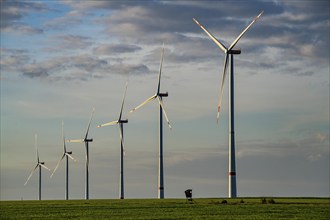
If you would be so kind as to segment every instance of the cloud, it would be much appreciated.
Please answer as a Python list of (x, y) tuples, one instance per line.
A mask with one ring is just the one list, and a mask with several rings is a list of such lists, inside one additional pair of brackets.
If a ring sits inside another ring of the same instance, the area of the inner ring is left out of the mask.
[(24, 77), (25, 76), (31, 78), (48, 78), (49, 80), (60, 79), (74, 79), (87, 80), (86, 76), (92, 77), (94, 73), (104, 73), (107, 69), (108, 65), (108, 61), (87, 55), (83, 54), (73, 56), (68, 56), (58, 57), (43, 61), (39, 62), (30, 63), (23, 66), (17, 69), (17, 71), (22, 73)]
[(45, 31), (44, 30), (39, 28), (35, 28), (31, 26), (27, 25), (23, 23), (12, 23), (11, 25), (3, 28), (1, 30), (4, 32), (12, 33), (17, 34), (23, 34), (27, 35), (34, 34), (41, 34)]
[[(49, 30), (60, 28), (66, 28), (79, 26), (85, 23), (99, 25), (103, 31), (102, 36), (111, 36), (111, 39), (120, 43), (104, 43), (94, 46), (94, 39), (80, 35), (66, 34), (56, 34), (47, 39), (53, 45), (43, 48), (47, 51), (58, 52), (65, 50), (86, 49), (93, 46), (91, 53), (97, 56), (126, 54), (145, 51), (145, 46), (155, 45), (159, 46), (163, 41), (169, 50), (166, 51), (168, 62), (182, 65), (192, 62), (206, 62), (213, 60), (223, 59), (221, 53), (215, 57), (217, 48), (214, 44), (196, 24), (192, 21), (192, 17), (196, 17), (217, 37), (226, 45), (229, 45), (232, 41), (261, 10), (266, 11), (260, 20), (252, 27), (253, 31), (248, 31), (245, 37), (241, 39), (237, 46), (242, 46), (245, 54), (258, 54), (262, 63), (257, 65), (253, 60), (245, 64), (252, 69), (256, 67), (269, 69), (275, 67), (279, 68), (279, 72), (292, 73), (289, 68), (291, 59), (301, 59), (301, 55), (307, 59), (320, 59), (326, 62), (329, 58), (329, 53), (327, 49), (329, 34), (324, 26), (329, 27), (329, 20), (323, 15), (327, 13), (316, 4), (293, 4), (282, 2), (256, 1), (258, 8), (249, 3), (242, 2), (236, 3), (222, 2), (213, 2), (209, 4), (198, 2), (175, 2), (159, 1), (141, 2), (83, 1), (61, 1), (62, 4), (69, 6), (70, 10), (60, 17), (53, 18), (45, 21), (44, 26)], [(126, 70), (119, 71), (118, 64), (113, 66), (115, 70), (109, 72), (126, 72), (130, 70), (134, 72), (143, 72), (149, 70), (141, 65), (142, 61), (134, 61), (130, 59), (127, 63)], [(313, 76), (314, 71), (305, 69), (304, 64), (293, 73), (298, 76)], [(17, 17), (21, 19), (31, 9), (40, 7), (48, 11), (46, 5), (31, 5), (29, 10), (14, 9), (20, 12)], [(268, 54), (267, 48), (274, 48), (282, 51), (279, 57), (287, 56), (282, 60), (282, 64), (273, 54)], [(143, 61), (150, 62), (155, 56), (159, 56), (155, 50), (145, 56), (141, 57)], [(315, 10), (322, 10), (321, 15), (315, 15), (307, 11), (309, 6)], [(121, 62), (123, 59), (111, 57), (111, 63)], [(133, 68), (134, 65), (140, 65), (140, 68)], [(301, 9), (307, 13), (299, 13)]]
[(130, 74), (131, 75), (149, 74), (150, 72), (149, 68), (146, 65), (142, 64), (115, 64), (117, 65), (112, 65), (109, 70), (110, 71), (117, 74), (124, 75)]
[(1, 3), (0, 11), (1, 15), (0, 30), (6, 32), (10, 32), (24, 34), (38, 34), (43, 33), (43, 29), (32, 27), (32, 26), (20, 21), (25, 17), (34, 12), (45, 12), (49, 11), (47, 4), (39, 2), (12, 1), (4, 0)]
[(1, 56), (0, 63), (0, 67), (2, 71), (10, 71), (10, 72), (14, 71), (18, 68), (26, 64), (30, 61), (30, 55), (29, 55), (27, 50), (19, 49), (13, 49), (1, 48), (0, 51), (0, 58)]
[(64, 50), (71, 50), (80, 49), (84, 49), (92, 45), (93, 43), (91, 40), (91, 38), (83, 36), (77, 35), (68, 34), (66, 35), (61, 34), (59, 35), (55, 35), (51, 37), (52, 38), (48, 40), (51, 42), (55, 42), (56, 45), (55, 46), (47, 47), (44, 49), (47, 51), (56, 52), (60, 52)]
[(264, 139), (256, 140), (244, 141), (244, 143), (238, 143), (237, 146), (244, 146), (244, 148), (239, 148), (237, 152), (237, 158), (256, 156), (288, 157), (292, 156), (293, 157), (298, 156), (303, 158), (309, 161), (316, 161), (324, 157), (329, 157), (329, 135), (325, 133), (321, 132), (312, 132), (314, 133), (305, 134), (305, 136), (301, 138), (297, 137), (294, 137), (278, 139), (275, 141), (269, 141)]
[(142, 50), (142, 48), (138, 46), (134, 45), (124, 44), (101, 44), (93, 49), (93, 53), (99, 55), (115, 55), (125, 53), (129, 53), (136, 52)]
[[(109, 60), (85, 54), (79, 54), (81, 55), (70, 56), (54, 57), (50, 59), (39, 62), (27, 63), (20, 63), (16, 68), (12, 67), (11, 70), (17, 72), (22, 73), (23, 76), (30, 78), (36, 78), (45, 79), (49, 81), (58, 81), (79, 80), (86, 81), (93, 78), (102, 78), (106, 77), (110, 74), (115, 74), (124, 75), (131, 74), (135, 75), (144, 74), (149, 74), (150, 72), (149, 68), (143, 64), (134, 64), (116, 63), (110, 64)], [(10, 62), (18, 62), (16, 58), (12, 59), (9, 58), (0, 62), (6, 62), (7, 67)]]
[(82, 11), (70, 10), (65, 14), (62, 16), (61, 16), (54, 18), (45, 21), (43, 25), (46, 30), (50, 30), (54, 31), (55, 30), (59, 31), (70, 30), (74, 27), (81, 24), (84, 21), (91, 15), (90, 13)]

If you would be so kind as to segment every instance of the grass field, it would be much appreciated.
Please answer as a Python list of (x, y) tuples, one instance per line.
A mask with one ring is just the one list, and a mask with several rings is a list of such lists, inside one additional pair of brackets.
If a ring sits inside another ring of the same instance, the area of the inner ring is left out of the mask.
[[(95, 219), (192, 219), (313, 219), (311, 220), (321, 219), (330, 220), (330, 198), (267, 198), (265, 203), (262, 202), (262, 198), (241, 198), (237, 199), (194, 199), (192, 204), (183, 199), (163, 199), (165, 200), (151, 199), (99, 200), (75, 200), (63, 201), (59, 200), (49, 201), (0, 201), (0, 219)], [(226, 200), (228, 203), (222, 203)]]

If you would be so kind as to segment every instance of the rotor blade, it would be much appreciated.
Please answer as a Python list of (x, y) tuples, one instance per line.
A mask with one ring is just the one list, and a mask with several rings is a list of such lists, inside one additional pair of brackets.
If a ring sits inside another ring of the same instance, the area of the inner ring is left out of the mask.
[(126, 83), (125, 90), (122, 103), (119, 117), (119, 122), (121, 120), (123, 108), (125, 100), (127, 90), (128, 82), (128, 80)]
[(217, 124), (218, 122), (218, 121), (220, 114), (221, 105), (222, 101), (222, 97), (223, 91), (225, 80), (227, 74), (227, 70), (228, 62), (229, 54), (226, 54), (226, 55), (224, 63), (224, 69), (222, 79), (220, 93), (220, 98), (218, 106), (217, 119)]
[(147, 101), (142, 102), (141, 104), (130, 111), (130, 113), (132, 113), (144, 105), (151, 101), (157, 97), (157, 94), (154, 95), (146, 100)]
[(66, 155), (75, 162), (78, 161), (76, 159), (69, 154), (66, 153), (65, 155)]
[(51, 175), (50, 177), (51, 179), (53, 175), (59, 166), (61, 161), (62, 161), (65, 156), (65, 153), (64, 153), (58, 162)]
[(37, 161), (39, 164), (39, 156), (37, 142), (37, 134), (35, 134), (35, 141), (36, 153)]
[(40, 164), (40, 166), (49, 171), (51, 171), (48, 167), (43, 164)]
[(254, 19), (242, 32), (233, 42), (228, 49), (229, 50), (231, 50), (236, 44), (239, 40), (252, 25), (258, 20), (263, 13), (263, 10), (258, 16), (254, 18)]
[(171, 131), (172, 127), (170, 124), (166, 111), (164, 107), (163, 101), (162, 101), (160, 97), (158, 97), (158, 101), (160, 105), (161, 106), (166, 119), (168, 125)]
[(225, 53), (227, 52), (227, 48), (218, 40), (208, 31), (194, 18), (193, 19), (198, 26), (214, 41)]
[(161, 74), (163, 59), (164, 51), (164, 43), (163, 41), (163, 45), (161, 53), (160, 67), (159, 71), (158, 82), (157, 90), (157, 94), (159, 94), (160, 90), (160, 86)]
[(97, 126), (97, 128), (103, 127), (106, 126), (118, 124), (118, 121), (113, 121), (111, 122), (110, 122), (103, 124)]
[(29, 180), (32, 176), (35, 171), (38, 167), (39, 164), (37, 164), (33, 170), (31, 172), (29, 176), (24, 184), (24, 187), (26, 185)]
[(87, 139), (89, 131), (92, 118), (95, 111), (95, 108), (93, 108), (89, 122), (87, 128), (87, 130), (85, 135), (85, 139)]
[(79, 143), (84, 142), (84, 139), (77, 139), (75, 140), (66, 140), (66, 142), (75, 143)]

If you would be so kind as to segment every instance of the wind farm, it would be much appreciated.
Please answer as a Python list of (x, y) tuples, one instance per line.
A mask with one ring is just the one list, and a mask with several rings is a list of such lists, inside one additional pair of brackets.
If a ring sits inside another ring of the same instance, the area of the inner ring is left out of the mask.
[[(329, 215), (329, 157), (329, 99), (329, 0), (299, 2), (254, 0), (248, 1), (77, 1), (1, 1), (0, 96), (0, 132), (0, 219), (70, 219), (286, 219), (327, 219)], [(36, 132), (39, 138), (32, 138)]]

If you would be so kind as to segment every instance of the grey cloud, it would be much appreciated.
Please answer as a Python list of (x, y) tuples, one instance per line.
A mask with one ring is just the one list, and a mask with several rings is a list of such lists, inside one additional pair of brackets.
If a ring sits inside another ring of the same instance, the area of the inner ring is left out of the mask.
[[(199, 62), (205, 62), (209, 61), (211, 56), (217, 53), (217, 48), (213, 47), (213, 42), (199, 38), (194, 38), (188, 37), (181, 35), (174, 35), (171, 39), (181, 39), (182, 41), (181, 43), (174, 46), (171, 44), (167, 45), (166, 43), (172, 41), (166, 40), (165, 43), (164, 62), (166, 62), (177, 65), (178, 64), (182, 65), (184, 63), (189, 63), (198, 61)], [(147, 55), (143, 58), (144, 62), (153, 63), (158, 59), (160, 59), (161, 49), (161, 38), (158, 41), (158, 47), (153, 50)], [(165, 40), (167, 35), (162, 35)], [(220, 58), (223, 54), (218, 54)], [(206, 48), (203, 50), (199, 49), (201, 48)]]
[(46, 30), (60, 30), (71, 29), (69, 28), (76, 26), (74, 25), (78, 25), (84, 21), (84, 18), (86, 21), (87, 16), (90, 15), (89, 13), (72, 10), (73, 11), (69, 11), (68, 13), (61, 17), (54, 18), (51, 20), (49, 20), (45, 21), (44, 26)]
[(150, 73), (150, 71), (148, 67), (146, 65), (142, 64), (120, 64), (116, 65), (112, 65), (110, 69), (108, 70), (111, 72), (122, 75), (129, 74), (134, 74), (132, 75), (141, 74), (146, 74)]
[[(118, 38), (122, 42), (132, 44), (158, 45), (163, 41), (168, 42), (176, 47), (189, 48), (180, 44), (192, 36), (184, 38), (184, 34), (191, 33), (206, 36), (192, 20), (192, 16), (196, 18), (226, 45), (232, 41), (261, 10), (265, 11), (264, 15), (253, 27), (253, 31), (249, 31), (245, 39), (250, 45), (244, 50), (258, 50), (263, 47), (280, 47), (304, 57), (315, 58), (322, 58), (326, 60), (329, 56), (328, 51), (321, 48), (327, 48), (329, 35), (324, 25), (329, 26), (328, 13), (324, 8), (329, 4), (324, 1), (315, 1), (318, 3), (289, 3), (282, 1), (260, 1), (256, 0), (251, 2), (205, 1), (201, 2), (181, 1), (170, 2), (166, 1), (124, 1), (120, 2), (106, 1), (82, 1), (78, 4), (74, 1), (64, 1), (63, 3), (70, 6), (73, 12), (80, 13), (87, 13), (93, 9), (102, 9), (107, 16), (97, 18), (94, 22), (100, 23), (105, 26), (105, 31), (114, 38)], [(203, 56), (183, 54), (183, 50), (175, 49), (172, 57), (182, 61), (204, 59)], [(97, 47), (94, 52), (104, 53), (108, 52), (107, 48)], [(316, 17), (308, 11), (311, 6), (313, 11), (322, 10)], [(203, 51), (201, 46), (195, 45), (196, 50)], [(321, 53), (314, 53), (321, 50)]]
[(82, 56), (75, 56), (70, 58), (70, 61), (68, 65), (71, 66), (77, 67), (77, 68), (85, 70), (89, 72), (93, 72), (102, 69), (100, 70), (104, 70), (107, 66), (108, 68), (108, 61), (104, 60), (105, 59), (100, 59), (96, 57), (93, 57), (85, 55), (80, 55)]
[(135, 75), (144, 74), (149, 74), (150, 72), (149, 68), (143, 64), (130, 64), (118, 63), (110, 64), (109, 60), (99, 58), (99, 57), (90, 56), (85, 54), (74, 56), (58, 57), (47, 60), (40, 62), (29, 63), (18, 67), (14, 71), (19, 72), (24, 76), (30, 78), (39, 78), (46, 79), (53, 82), (65, 80), (66, 81), (77, 80), (86, 81), (92, 78), (104, 78), (111, 74), (117, 74), (124, 75), (131, 74)]
[(117, 10), (124, 9), (128, 7), (138, 6), (142, 4), (145, 6), (148, 5), (162, 4), (162, 2), (160, 1), (108, 1), (104, 0), (94, 1), (85, 1), (83, 0), (79, 1), (79, 5), (77, 0), (61, 0), (62, 3), (65, 4), (78, 11), (87, 11), (91, 9), (106, 9)]
[(313, 133), (306, 134), (306, 136), (302, 138), (287, 138), (279, 139), (275, 141), (263, 140), (258, 140), (244, 141), (244, 143), (238, 143), (239, 146), (244, 146), (244, 148), (240, 148), (237, 153), (237, 157), (262, 156), (260, 155), (278, 157), (299, 155), (307, 160), (316, 155), (322, 155), (322, 157), (329, 157), (329, 151), (327, 150), (329, 143), (329, 135), (321, 131), (316, 131)]
[(56, 35), (52, 37), (52, 38), (48, 40), (50, 43), (55, 42), (55, 46), (51, 46), (44, 49), (47, 51), (58, 52), (64, 51), (62, 50), (82, 49), (84, 49), (92, 45), (92, 43), (91, 38), (78, 35), (74, 35), (70, 34), (71, 35)]
[(15, 69), (20, 67), (26, 64), (30, 61), (30, 57), (27, 50), (15, 49), (1, 48), (0, 51), (0, 55), (1, 59), (0, 60), (0, 64), (1, 70), (6, 71), (15, 71)]
[(1, 17), (0, 27), (2, 31), (8, 32), (8, 31), (16, 33), (18, 32), (24, 34), (38, 34), (43, 32), (43, 29), (35, 28), (27, 24), (21, 22), (20, 20), (25, 16), (32, 12), (44, 12), (49, 10), (46, 5), (46, 4), (38, 2), (13, 1), (2, 0), (0, 9)]
[(86, 77), (82, 75), (92, 76), (94, 73), (101, 72), (105, 72), (109, 66), (108, 61), (96, 57), (92, 57), (87, 55), (77, 55), (79, 56), (58, 57), (47, 60), (40, 62), (36, 62), (32, 64), (27, 64), (15, 71), (20, 72), (25, 76), (31, 78), (39, 78), (37, 77), (48, 78), (49, 80), (70, 79), (85, 79)]
[(99, 55), (109, 55), (125, 53), (129, 53), (138, 51), (142, 49), (141, 47), (135, 45), (123, 44), (103, 44), (98, 46), (93, 49), (93, 53)]
[(12, 25), (2, 28), (2, 31), (5, 32), (13, 33), (18, 34), (27, 34), (25, 35), (34, 34), (41, 34), (45, 31), (44, 30), (39, 28), (35, 28), (31, 26), (27, 25), (23, 23), (12, 23)]
[[(294, 9), (288, 7), (284, 3), (264, 2), (257, 1), (259, 9), (255, 9), (252, 3), (248, 3), (242, 2), (235, 4), (227, 2), (205, 2), (201, 3), (179, 2), (165, 4), (161, 2), (144, 5), (140, 8), (136, 4), (115, 10), (110, 16), (104, 19), (104, 24), (107, 24), (107, 33), (116, 36), (125, 42), (132, 42), (146, 44), (158, 44), (162, 41), (166, 41), (178, 47), (183, 43), (182, 38), (177, 36), (188, 33), (195, 33), (205, 37), (205, 33), (192, 21), (192, 17), (196, 17), (216, 36), (227, 45), (239, 34), (259, 11), (264, 10), (265, 12), (261, 19), (253, 27), (253, 31), (249, 31), (244, 39), (250, 43), (250, 48), (257, 50), (263, 47), (279, 47), (284, 48), (296, 56), (301, 56), (311, 58), (322, 58), (326, 60), (329, 56), (328, 51), (321, 48), (327, 48), (329, 35), (326, 28), (321, 29), (324, 17), (290, 14)], [(176, 53), (178, 50), (174, 52), (178, 59), (188, 58)], [(314, 53), (317, 51), (321, 51), (321, 53)], [(229, 3), (231, 7), (226, 7)], [(308, 10), (307, 5), (305, 10)]]
[(40, 78), (44, 78), (49, 76), (49, 75), (46, 69), (42, 68), (34, 68), (30, 70), (27, 68), (23, 70), (23, 75), (28, 77), (31, 78), (36, 78), (36, 77)]
[(281, 0), (281, 4), (288, 6), (292, 12), (301, 13), (309, 15), (313, 14), (317, 16), (318, 17), (323, 17), (328, 18), (329, 14), (329, 8), (330, 4), (329, 1), (325, 0), (311, 1), (305, 1), (299, 2), (299, 4), (296, 3), (291, 1), (285, 1)]

